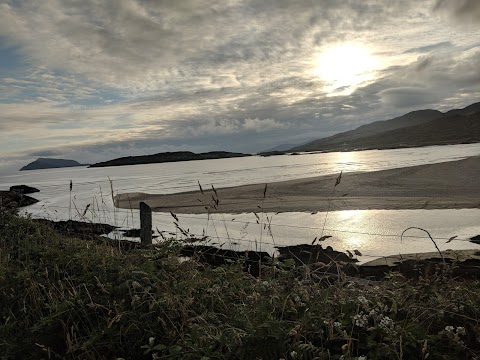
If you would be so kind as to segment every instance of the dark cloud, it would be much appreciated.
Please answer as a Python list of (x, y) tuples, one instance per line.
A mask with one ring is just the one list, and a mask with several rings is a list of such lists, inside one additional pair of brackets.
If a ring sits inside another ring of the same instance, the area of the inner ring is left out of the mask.
[(28, 154), (27, 155), (27, 156), (38, 157), (50, 157), (57, 156), (62, 154), (62, 152), (57, 149), (54, 149), (50, 150), (44, 150), (34, 151)]
[(427, 53), (432, 51), (435, 50), (443, 48), (448, 48), (453, 46), (452, 42), (448, 41), (444, 41), (437, 43), (428, 45), (410, 49), (404, 52), (407, 53)]
[(451, 15), (459, 21), (463, 22), (480, 23), (480, 1), (476, 0), (437, 0), (433, 10), (439, 11), (443, 11)]

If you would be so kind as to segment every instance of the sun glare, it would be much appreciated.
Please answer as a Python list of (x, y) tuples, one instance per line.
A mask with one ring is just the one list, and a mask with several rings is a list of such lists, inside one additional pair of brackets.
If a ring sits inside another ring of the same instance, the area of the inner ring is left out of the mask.
[(327, 83), (326, 88), (328, 93), (337, 92), (344, 94), (350, 93), (361, 84), (367, 82), (373, 78), (373, 71), (377, 68), (378, 62), (376, 58), (371, 54), (368, 48), (362, 45), (358, 44), (345, 43), (332, 47), (326, 49), (319, 54), (315, 62), (315, 74)]

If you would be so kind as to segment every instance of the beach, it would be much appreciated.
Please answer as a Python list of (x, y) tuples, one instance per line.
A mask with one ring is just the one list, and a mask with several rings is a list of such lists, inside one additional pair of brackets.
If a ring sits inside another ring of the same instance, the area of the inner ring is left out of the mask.
[(174, 194), (152, 194), (133, 192), (118, 194), (115, 198), (115, 205), (120, 208), (137, 209), (142, 201), (148, 204), (153, 211), (192, 214), (198, 214), (210, 212), (229, 213), (268, 212), (304, 212), (381, 209), (389, 210), (412, 209), (447, 209), (480, 208), (480, 155), (462, 160), (369, 172), (358, 172), (337, 174), (278, 182), (255, 184), (215, 189), (211, 188)]

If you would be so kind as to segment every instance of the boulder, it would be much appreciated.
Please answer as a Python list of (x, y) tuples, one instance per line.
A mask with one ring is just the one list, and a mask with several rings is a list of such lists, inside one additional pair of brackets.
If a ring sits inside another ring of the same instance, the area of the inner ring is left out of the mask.
[(10, 187), (10, 191), (19, 193), (24, 194), (29, 194), (37, 192), (41, 191), (40, 190), (36, 188), (30, 186), (24, 185), (17, 185)]
[(470, 238), (470, 242), (478, 244), (480, 244), (480, 235), (475, 235), (477, 236), (474, 236)]
[(0, 191), (0, 209), (13, 209), (21, 207), (28, 206), (34, 204), (38, 202), (38, 200), (26, 195), (13, 191)]

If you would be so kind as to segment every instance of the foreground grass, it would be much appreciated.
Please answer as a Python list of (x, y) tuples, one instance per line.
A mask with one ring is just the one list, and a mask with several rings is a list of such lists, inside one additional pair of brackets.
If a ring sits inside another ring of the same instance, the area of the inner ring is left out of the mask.
[(254, 278), (242, 271), (241, 263), (213, 268), (194, 261), (178, 262), (178, 247), (173, 243), (166, 243), (153, 250), (139, 250), (125, 254), (110, 246), (89, 241), (60, 237), (49, 228), (8, 213), (0, 213), (0, 359), (157, 359), (441, 359), (473, 359), (480, 350), (480, 282), (451, 279), (448, 272), (414, 281), (394, 274), (386, 281), (374, 284), (337, 280), (329, 283), (324, 275), (306, 267), (293, 268), (280, 264), (264, 267), (261, 278)]

